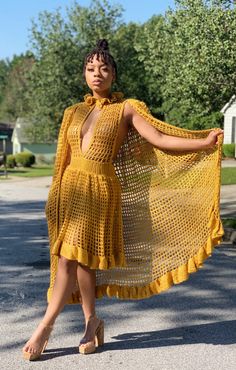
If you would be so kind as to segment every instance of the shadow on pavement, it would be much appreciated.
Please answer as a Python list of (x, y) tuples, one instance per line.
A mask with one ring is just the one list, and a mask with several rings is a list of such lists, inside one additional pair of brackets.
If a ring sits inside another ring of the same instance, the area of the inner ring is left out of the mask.
[[(168, 346), (175, 346), (193, 344), (198, 344), (202, 343), (216, 345), (230, 345), (236, 343), (236, 320), (231, 320), (227, 321), (217, 322), (212, 323), (180, 327), (171, 329), (155, 331), (142, 331), (122, 334), (111, 337), (116, 340), (111, 342), (106, 341), (102, 347), (97, 348), (96, 353), (108, 351), (115, 351), (135, 349), (156, 348)], [(38, 361), (45, 361), (54, 358), (77, 354), (78, 352), (78, 346), (76, 347), (70, 347), (46, 349)], [(8, 349), (12, 346), (6, 345), (2, 350)]]
[[(155, 330), (155, 316), (162, 315), (167, 325), (172, 328), (165, 330), (142, 331), (140, 327), (143, 321), (137, 320), (137, 331), (120, 334), (112, 337), (116, 341), (106, 342), (101, 351), (140, 348), (151, 348), (195, 343), (228, 344), (235, 343), (236, 335), (236, 321), (230, 319), (230, 314), (235, 312), (236, 306), (235, 290), (236, 286), (236, 271), (235, 267), (236, 259), (235, 246), (228, 244), (224, 244), (216, 248), (212, 257), (205, 261), (203, 268), (190, 276), (189, 280), (160, 294), (147, 299), (139, 300), (119, 300), (115, 298), (105, 298), (97, 300), (97, 306), (103, 317), (107, 326), (111, 323), (117, 327), (126, 320), (128, 326), (129, 317), (133, 320), (137, 313), (143, 312), (143, 317), (150, 315), (150, 319), (154, 320), (152, 326)], [(9, 320), (9, 328), (13, 329), (15, 324), (20, 324), (41, 318), (46, 306), (46, 293), (49, 283), (49, 259), (47, 227), (44, 211), (45, 202), (41, 201), (27, 202), (9, 202), (1, 204), (0, 225), (0, 265), (1, 270), (0, 315), (2, 321), (8, 313), (19, 312), (14, 318)], [(82, 331), (84, 324), (80, 305), (66, 305), (65, 310), (69, 316), (70, 327), (66, 333)], [(45, 351), (44, 359), (71, 354), (77, 352), (76, 346)], [(4, 344), (4, 350), (24, 343), (13, 338), (10, 342)], [(31, 306), (35, 308), (29, 312), (24, 311)], [(29, 336), (26, 331), (25, 337)]]
[(236, 217), (235, 204), (231, 201), (227, 202), (222, 202), (220, 208), (220, 214), (222, 218), (230, 218), (230, 217), (234, 218)]
[(112, 337), (118, 341), (115, 342), (105, 343), (105, 349), (110, 351), (119, 349), (152, 348), (158, 347), (179, 345), (203, 343), (217, 345), (227, 345), (236, 343), (236, 320), (217, 322), (206, 324), (187, 326), (176, 328), (158, 331), (145, 332), (145, 331), (123, 334)]

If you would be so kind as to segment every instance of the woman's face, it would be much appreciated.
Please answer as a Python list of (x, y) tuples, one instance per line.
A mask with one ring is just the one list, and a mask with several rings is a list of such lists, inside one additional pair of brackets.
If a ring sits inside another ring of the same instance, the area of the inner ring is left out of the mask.
[(90, 89), (98, 93), (101, 92), (105, 92), (110, 90), (112, 83), (113, 82), (115, 78), (115, 74), (111, 65), (109, 64), (105, 64), (103, 60), (100, 57), (100, 60), (97, 60), (97, 56), (95, 54), (92, 61), (87, 63), (85, 70), (85, 76), (86, 82)]

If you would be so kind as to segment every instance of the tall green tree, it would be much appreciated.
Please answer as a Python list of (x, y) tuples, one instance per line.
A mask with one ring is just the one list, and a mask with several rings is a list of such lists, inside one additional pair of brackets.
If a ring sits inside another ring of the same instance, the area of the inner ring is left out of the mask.
[(114, 84), (114, 89), (122, 91), (126, 97), (132, 97), (134, 98), (148, 100), (148, 89), (146, 83), (143, 62), (139, 60), (139, 54), (135, 47), (136, 40), (139, 36), (139, 32), (140, 26), (134, 23), (130, 22), (130, 23), (122, 25), (117, 29), (110, 43), (111, 47), (111, 51), (117, 63), (118, 71), (118, 78), (116, 84)]
[(0, 98), (0, 116), (2, 120), (6, 120), (13, 121), (19, 116), (23, 116), (27, 113), (28, 109), (27, 99), (26, 94), (28, 87), (28, 74), (32, 67), (34, 62), (34, 58), (31, 52), (27, 52), (18, 56), (14, 55), (11, 61), (2, 61), (0, 69), (0, 87), (1, 91)]
[(236, 72), (235, 68), (236, 62), (235, 44), (236, 36), (236, 11), (232, 1), (177, 0), (176, 5), (176, 10), (167, 12), (166, 17), (166, 23), (165, 44), (168, 49), (168, 57), (166, 61), (165, 83), (162, 88), (163, 104), (163, 109), (167, 114), (167, 118), (178, 125), (196, 129), (200, 129), (220, 125), (222, 121), (219, 111), (235, 90), (236, 78)]
[(4, 98), (4, 95), (5, 89), (7, 82), (7, 78), (9, 70), (9, 62), (5, 60), (0, 60), (0, 106)]
[[(150, 18), (149, 20), (139, 27), (137, 36), (134, 42), (134, 45), (141, 69), (140, 74), (145, 86), (145, 93), (140, 96), (149, 106), (153, 114), (160, 118), (164, 119), (164, 114), (162, 107), (163, 102), (161, 89), (165, 81), (166, 62), (168, 61), (168, 49), (165, 45), (165, 20), (163, 16), (159, 15)], [(135, 76), (133, 76), (134, 80)]]
[(55, 13), (43, 12), (39, 14), (38, 23), (33, 20), (31, 32), (31, 43), (36, 59), (32, 70), (29, 77), (29, 88), (27, 93), (30, 110), (26, 118), (32, 123), (31, 127), (27, 130), (28, 135), (32, 141), (50, 142), (55, 139), (62, 117), (63, 112), (66, 107), (74, 102), (82, 92), (81, 82), (79, 71), (81, 66), (80, 53), (80, 48), (76, 44), (72, 33), (58, 10)]
[(68, 9), (68, 26), (72, 31), (75, 37), (77, 44), (82, 47), (84, 51), (84, 55), (92, 48), (95, 46), (98, 39), (107, 38), (105, 39), (111, 40), (119, 27), (125, 24), (124, 23), (122, 16), (124, 10), (122, 6), (118, 4), (111, 5), (108, 0), (94, 0), (89, 7), (82, 7), (76, 1), (71, 8)]
[(75, 3), (72, 7), (67, 9), (67, 19), (63, 18), (58, 9), (55, 13), (44, 12), (40, 13), (37, 22), (33, 22), (31, 33), (31, 44), (36, 57), (36, 61), (30, 77), (30, 87), (28, 90), (29, 103), (31, 107), (30, 113), (27, 117), (32, 123), (31, 127), (28, 131), (31, 140), (48, 141), (56, 140), (63, 112), (66, 107), (82, 99), (87, 89), (82, 72), (84, 59), (89, 50), (94, 47), (98, 39), (112, 35), (114, 30), (121, 24), (121, 14), (118, 6), (111, 6), (105, 1), (101, 2), (95, 1), (91, 7), (85, 8)]
[(88, 91), (82, 72), (85, 55), (96, 45), (98, 39), (105, 38), (109, 41), (110, 50), (118, 64), (118, 78), (112, 89), (123, 91), (127, 97), (134, 97), (145, 101), (156, 116), (177, 125), (188, 128), (199, 129), (222, 125), (222, 116), (219, 111), (235, 90), (236, 74), (235, 69), (236, 55), (234, 51), (236, 35), (236, 16), (233, 1), (225, 0), (176, 0), (176, 9), (167, 11), (164, 16), (155, 15), (143, 24), (125, 23), (122, 18), (123, 10), (120, 5), (112, 5), (106, 0), (94, 0), (89, 7), (83, 7), (76, 3), (67, 8), (67, 15), (62, 17), (60, 11), (40, 13), (36, 21), (33, 21), (30, 35), (32, 60), (16, 57), (12, 63), (4, 62), (0, 63), (0, 115), (15, 118), (20, 115), (25, 115), (32, 124), (28, 132), (31, 139), (44, 142), (56, 140), (64, 109), (68, 106), (83, 99), (83, 95)]

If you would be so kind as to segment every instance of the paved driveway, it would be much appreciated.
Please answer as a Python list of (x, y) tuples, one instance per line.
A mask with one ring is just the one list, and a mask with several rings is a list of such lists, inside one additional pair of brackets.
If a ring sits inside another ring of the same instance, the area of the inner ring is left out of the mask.
[[(55, 328), (49, 342), (48, 347), (41, 360), (34, 363), (28, 363), (21, 358), (21, 348), (32, 332), (44, 313), (46, 305), (46, 291), (48, 286), (49, 272), (47, 232), (44, 209), (51, 178), (46, 177), (41, 179), (13, 180), (5, 180), (0, 183), (0, 273), (1, 283), (0, 306), (0, 325), (1, 329), (0, 342), (0, 357), (1, 369), (65, 369), (108, 370), (112, 369), (183, 370), (235, 370), (236, 336), (236, 297), (235, 293), (236, 283), (236, 246), (224, 242), (205, 263), (204, 267), (187, 281), (157, 296), (144, 300), (129, 301), (104, 298), (97, 301), (97, 312), (105, 321), (105, 344), (103, 350), (91, 355), (79, 355), (76, 348), (83, 333), (83, 318), (80, 305), (67, 306), (57, 320)], [(223, 215), (236, 214), (236, 186), (222, 187), (221, 207)]]

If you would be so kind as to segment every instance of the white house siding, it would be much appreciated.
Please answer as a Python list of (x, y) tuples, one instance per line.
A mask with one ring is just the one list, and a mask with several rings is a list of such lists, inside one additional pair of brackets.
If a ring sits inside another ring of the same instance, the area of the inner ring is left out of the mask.
[(224, 142), (222, 143), (227, 144), (236, 143), (236, 97), (234, 94), (229, 101), (222, 109), (221, 111), (224, 115)]
[(234, 101), (234, 102), (231, 103), (229, 107), (227, 107), (227, 114), (230, 114), (231, 116), (235, 115), (236, 111), (236, 97)]
[(20, 152), (21, 152), (21, 144), (16, 136), (16, 134), (13, 140), (12, 139), (13, 143), (13, 153), (14, 155)]
[[(232, 143), (232, 123), (233, 119), (232, 115), (228, 114), (228, 110), (226, 115), (225, 113), (224, 122), (224, 144), (228, 144)], [(235, 112), (235, 117), (236, 115), (236, 110)]]

